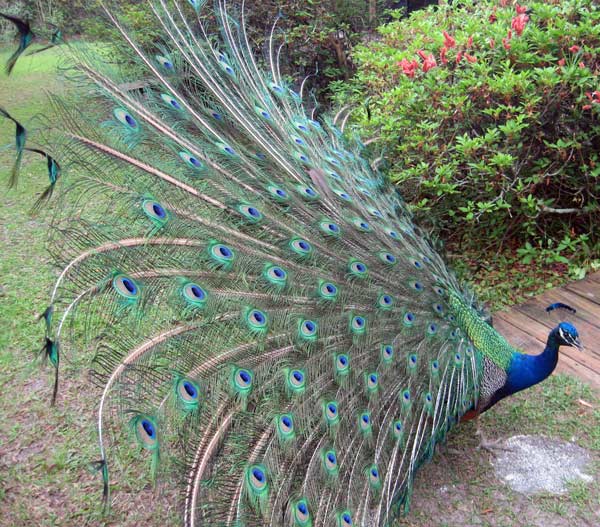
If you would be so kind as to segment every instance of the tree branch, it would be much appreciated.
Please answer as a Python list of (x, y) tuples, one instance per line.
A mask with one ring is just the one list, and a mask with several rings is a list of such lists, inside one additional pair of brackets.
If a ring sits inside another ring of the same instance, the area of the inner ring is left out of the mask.
[(549, 207), (545, 205), (543, 205), (540, 210), (541, 212), (557, 214), (568, 214), (579, 213), (583, 212), (583, 209), (577, 208), (557, 208)]

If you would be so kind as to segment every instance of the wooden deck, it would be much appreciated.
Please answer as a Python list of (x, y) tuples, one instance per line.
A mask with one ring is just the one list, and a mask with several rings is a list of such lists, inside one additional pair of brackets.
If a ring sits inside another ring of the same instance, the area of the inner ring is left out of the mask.
[(583, 280), (571, 283), (563, 287), (550, 290), (530, 300), (507, 311), (496, 312), (493, 317), (494, 325), (507, 339), (513, 345), (533, 354), (537, 354), (543, 350), (550, 329), (556, 325), (556, 319), (545, 312), (547, 306), (555, 302), (563, 302), (575, 308), (577, 312), (570, 320), (578, 329), (584, 350), (580, 351), (574, 348), (561, 347), (560, 356), (557, 371), (573, 375), (588, 383), (597, 390), (600, 390), (600, 272), (596, 272)]

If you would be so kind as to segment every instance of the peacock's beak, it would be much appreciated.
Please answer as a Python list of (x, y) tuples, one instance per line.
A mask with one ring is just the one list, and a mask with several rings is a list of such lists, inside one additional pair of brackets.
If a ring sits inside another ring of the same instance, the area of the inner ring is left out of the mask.
[(584, 351), (584, 348), (579, 338), (578, 337), (574, 339), (573, 346), (577, 348), (580, 351)]

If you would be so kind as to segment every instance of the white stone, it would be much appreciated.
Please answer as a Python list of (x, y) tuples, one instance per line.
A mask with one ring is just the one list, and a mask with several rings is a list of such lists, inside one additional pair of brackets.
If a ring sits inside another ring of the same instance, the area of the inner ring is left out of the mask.
[(588, 483), (593, 481), (593, 477), (585, 473), (585, 469), (591, 461), (591, 457), (587, 451), (577, 445), (557, 439), (540, 436), (529, 436), (519, 435), (509, 438), (502, 446), (507, 450), (501, 450), (496, 458), (492, 461), (497, 477), (505, 481), (515, 491), (526, 494), (546, 493), (561, 494), (568, 491), (568, 483), (579, 480)]

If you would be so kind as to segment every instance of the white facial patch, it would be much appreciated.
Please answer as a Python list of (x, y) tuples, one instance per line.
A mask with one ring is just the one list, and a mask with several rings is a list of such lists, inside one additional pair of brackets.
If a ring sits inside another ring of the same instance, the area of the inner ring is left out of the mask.
[(559, 327), (559, 334), (563, 341), (569, 341), (569, 335), (565, 333), (563, 329)]

